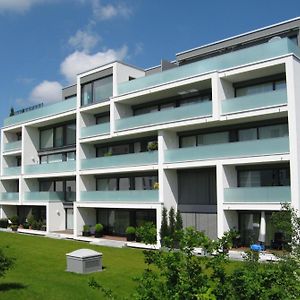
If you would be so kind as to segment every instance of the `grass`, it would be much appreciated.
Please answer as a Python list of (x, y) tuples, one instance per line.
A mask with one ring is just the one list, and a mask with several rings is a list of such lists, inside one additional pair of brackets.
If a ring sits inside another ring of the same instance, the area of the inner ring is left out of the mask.
[[(122, 248), (123, 249), (96, 246), (81, 242), (62, 240), (57, 240), (44, 237), (30, 236), (13, 233), (0, 232), (0, 247), (3, 248), (6, 254), (16, 259), (14, 268), (9, 271), (4, 278), (0, 278), (0, 300), (13, 299), (24, 300), (28, 299), (33, 300), (58, 300), (62, 299), (66, 300), (103, 299), (99, 291), (93, 289), (88, 286), (89, 280), (93, 277), (106, 288), (110, 289), (116, 293), (122, 298), (126, 298), (130, 299), (135, 287), (134, 277), (141, 275), (144, 268), (143, 255), (141, 250)], [(81, 248), (89, 248), (103, 253), (103, 265), (104, 269), (102, 272), (84, 275), (65, 272), (66, 266), (66, 258), (65, 254)]]

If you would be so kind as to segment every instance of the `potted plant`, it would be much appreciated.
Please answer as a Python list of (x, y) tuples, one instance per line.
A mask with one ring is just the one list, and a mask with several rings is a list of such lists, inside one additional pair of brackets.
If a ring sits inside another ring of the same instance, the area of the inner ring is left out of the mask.
[(18, 227), (18, 223), (19, 219), (18, 216), (14, 215), (16, 216), (12, 216), (10, 219), (11, 223), (11, 227), (12, 231), (17, 231)]
[(28, 227), (28, 229), (35, 229), (32, 227), (36, 227), (34, 226), (36, 222), (34, 215), (33, 217), (33, 215), (29, 215), (27, 219)]
[(99, 223), (100, 224), (96, 224), (95, 227), (95, 238), (99, 238), (102, 237), (103, 233), (103, 225)]
[(148, 151), (154, 151), (158, 150), (158, 142), (156, 141), (151, 141), (153, 142), (149, 142), (147, 146)]
[(85, 236), (86, 237), (90, 236), (90, 226), (88, 225), (84, 225), (83, 227), (82, 236)]
[(134, 227), (132, 226), (128, 226), (126, 229), (126, 235), (127, 241), (134, 241), (135, 239), (135, 235), (136, 231)]
[(153, 187), (154, 190), (158, 190), (159, 188), (159, 183), (158, 182), (154, 182)]

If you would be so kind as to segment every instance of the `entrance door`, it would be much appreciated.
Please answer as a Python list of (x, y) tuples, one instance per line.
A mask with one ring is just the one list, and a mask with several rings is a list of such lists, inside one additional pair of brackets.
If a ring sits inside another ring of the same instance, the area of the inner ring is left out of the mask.
[(66, 209), (66, 229), (74, 230), (72, 229), (74, 229), (73, 220), (73, 208), (70, 208)]

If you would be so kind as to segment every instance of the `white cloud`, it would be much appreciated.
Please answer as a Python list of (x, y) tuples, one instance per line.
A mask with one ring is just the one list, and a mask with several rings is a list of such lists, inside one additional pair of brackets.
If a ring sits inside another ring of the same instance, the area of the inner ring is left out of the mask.
[(62, 97), (62, 86), (59, 82), (55, 81), (49, 81), (45, 80), (36, 86), (32, 91), (29, 97), (29, 102), (34, 103), (39, 103), (43, 102), (44, 104), (48, 104), (48, 103), (60, 101)]
[(28, 11), (33, 5), (37, 4), (41, 4), (49, 1), (47, 0), (0, 0), (0, 12), (8, 11), (13, 12), (22, 13)]
[(98, 20), (102, 21), (111, 19), (115, 17), (123, 17), (127, 18), (128, 17), (132, 14), (132, 10), (124, 3), (119, 3), (114, 5), (112, 4), (102, 5), (100, 1), (101, 0), (92, 0), (92, 6), (94, 17)]
[(76, 75), (82, 72), (102, 65), (116, 60), (123, 60), (126, 56), (128, 51), (127, 46), (123, 46), (120, 50), (109, 49), (102, 52), (98, 52), (94, 54), (90, 54), (80, 51), (76, 51), (68, 56), (61, 64), (60, 68), (61, 72), (65, 77), (69, 83), (74, 83), (76, 79)]
[(98, 34), (94, 33), (86, 32), (87, 31), (78, 30), (75, 35), (70, 37), (68, 43), (74, 48), (78, 50), (82, 50), (86, 52), (88, 52), (93, 48), (96, 46), (96, 45), (101, 39)]

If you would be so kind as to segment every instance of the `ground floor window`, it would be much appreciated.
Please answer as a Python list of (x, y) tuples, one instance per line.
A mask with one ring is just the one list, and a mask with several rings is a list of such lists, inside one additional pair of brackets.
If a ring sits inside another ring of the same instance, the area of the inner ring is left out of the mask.
[(101, 223), (104, 227), (104, 234), (120, 236), (125, 236), (126, 228), (129, 226), (138, 227), (147, 222), (153, 222), (156, 226), (156, 211), (152, 209), (147, 210), (119, 209), (97, 209), (97, 223)]
[[(259, 242), (261, 238), (260, 233), (261, 235), (261, 228), (262, 224), (261, 223), (262, 213), (258, 211), (259, 212), (239, 212), (238, 217), (239, 222), (240, 244), (242, 246), (248, 246), (254, 243)], [(274, 242), (275, 236), (276, 238), (276, 233), (274, 228), (271, 222), (271, 218), (272, 212), (265, 212), (265, 222), (266, 226), (265, 233), (264, 237), (265, 241), (262, 241), (267, 247), (271, 247)]]

